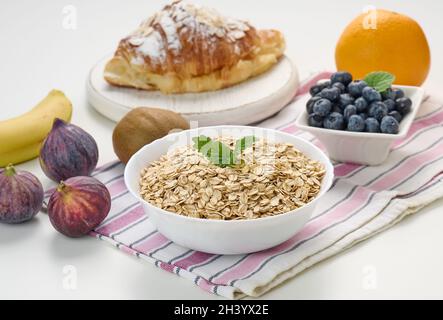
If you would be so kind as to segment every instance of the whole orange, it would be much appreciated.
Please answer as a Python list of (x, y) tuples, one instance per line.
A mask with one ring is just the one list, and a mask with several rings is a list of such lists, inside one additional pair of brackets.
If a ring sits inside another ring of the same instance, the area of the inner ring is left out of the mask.
[(367, 74), (374, 71), (387, 71), (396, 76), (395, 84), (418, 86), (422, 85), (428, 75), (430, 67), (430, 51), (427, 39), (420, 25), (414, 20), (404, 15), (390, 11), (377, 9), (360, 15), (347, 26), (340, 38), (336, 48), (335, 57), (338, 70), (345, 70), (353, 74), (355, 79), (361, 79)]

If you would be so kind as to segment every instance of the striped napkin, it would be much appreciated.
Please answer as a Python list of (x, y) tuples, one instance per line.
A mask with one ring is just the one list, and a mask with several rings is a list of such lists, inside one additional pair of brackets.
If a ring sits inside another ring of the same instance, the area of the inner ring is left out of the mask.
[[(128, 193), (123, 181), (123, 165), (117, 161), (96, 169), (94, 176), (106, 184), (113, 198), (112, 209), (106, 220), (91, 235), (111, 244), (125, 252), (147, 261), (162, 269), (191, 280), (205, 291), (228, 298), (256, 297), (315, 264), (348, 248), (388, 228), (433, 201), (443, 196), (443, 102), (428, 96), (406, 138), (396, 141), (388, 160), (384, 164), (374, 167), (340, 163), (335, 164), (336, 178), (332, 187), (318, 207), (309, 223), (295, 236), (281, 245), (264, 251), (246, 255), (224, 256), (198, 252), (176, 245), (157, 232), (135, 199)], [(311, 141), (320, 147), (323, 147), (313, 136), (294, 127), (294, 120), (306, 101), (305, 94), (311, 84), (328, 76), (327, 72), (312, 77), (302, 85), (294, 101), (274, 117), (263, 122), (259, 126), (279, 129)]]

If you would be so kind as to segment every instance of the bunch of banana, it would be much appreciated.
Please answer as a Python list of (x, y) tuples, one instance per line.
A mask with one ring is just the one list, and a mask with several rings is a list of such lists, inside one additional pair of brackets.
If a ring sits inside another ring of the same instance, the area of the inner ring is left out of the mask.
[(51, 130), (54, 119), (59, 118), (69, 122), (72, 114), (72, 105), (63, 92), (57, 90), (53, 90), (36, 106), (28, 112), (18, 117), (3, 121), (0, 121), (0, 167), (4, 167), (10, 163), (15, 164), (23, 162), (34, 158), (39, 155), (41, 144)]

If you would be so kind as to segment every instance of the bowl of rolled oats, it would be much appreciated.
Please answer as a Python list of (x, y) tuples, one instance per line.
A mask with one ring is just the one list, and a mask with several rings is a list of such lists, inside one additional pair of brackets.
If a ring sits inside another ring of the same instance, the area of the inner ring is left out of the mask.
[(330, 187), (333, 180), (333, 167), (327, 156), (310, 142), (286, 133), (270, 129), (242, 126), (218, 126), (193, 129), (174, 133), (145, 146), (132, 157), (125, 168), (125, 182), (129, 190), (142, 204), (145, 212), (161, 234), (177, 244), (195, 250), (216, 254), (241, 254), (259, 251), (278, 245), (295, 235), (309, 220), (318, 202)]

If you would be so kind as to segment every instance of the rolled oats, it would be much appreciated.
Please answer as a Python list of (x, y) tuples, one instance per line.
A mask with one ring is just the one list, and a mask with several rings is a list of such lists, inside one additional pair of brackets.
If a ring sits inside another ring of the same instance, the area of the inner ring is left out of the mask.
[[(321, 182), (325, 174), (325, 168), (320, 162), (310, 159), (291, 145), (287, 143), (272, 143), (260, 138), (251, 147), (244, 150), (242, 156), (243, 164), (235, 167), (219, 167), (215, 165), (191, 146), (180, 147), (173, 150), (164, 155), (141, 172), (140, 185), (140, 194), (145, 200), (162, 209), (186, 216), (206, 219), (229, 220), (237, 220), (254, 219), (281, 214), (302, 207), (314, 199), (320, 191)], [(234, 138), (223, 138), (222, 141), (229, 145), (233, 144)]]

